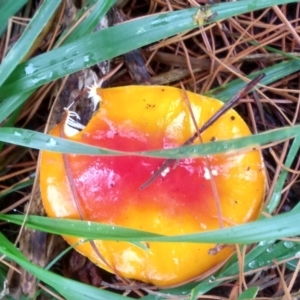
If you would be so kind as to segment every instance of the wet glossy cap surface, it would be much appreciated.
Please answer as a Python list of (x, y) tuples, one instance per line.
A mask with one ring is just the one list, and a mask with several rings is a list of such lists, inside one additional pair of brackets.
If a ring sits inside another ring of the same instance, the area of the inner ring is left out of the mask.
[[(180, 160), (174, 169), (167, 170), (145, 189), (139, 189), (162, 164), (165, 160), (142, 157), (101, 157), (77, 155), (65, 155), (48, 152), (42, 152), (40, 183), (43, 201), (47, 214), (51, 216), (89, 220), (118, 225), (169, 235), (173, 235), (197, 232), (220, 228), (217, 205), (220, 204), (223, 226), (230, 226), (250, 221), (259, 215), (262, 205), (265, 187), (265, 179), (262, 160), (259, 151), (252, 151)], [(181, 90), (175, 88), (159, 86), (130, 86), (97, 90), (102, 99), (100, 107), (83, 131), (68, 139), (115, 150), (134, 151), (179, 147), (194, 134), (195, 129)], [(162, 286), (182, 283), (207, 271), (226, 259), (233, 251), (228, 246), (215, 255), (209, 255), (208, 250), (216, 246), (211, 244), (167, 243), (149, 243), (149, 252), (145, 251), (129, 243), (121, 242), (96, 241), (97, 248), (112, 268), (107, 267), (93, 250), (89, 242), (78, 246), (77, 250), (108, 271), (116, 270), (124, 277), (136, 279)], [(203, 133), (202, 138), (204, 142), (236, 138), (250, 134), (248, 127), (235, 111), (230, 110)], [(220, 101), (191, 93), (187, 93), (199, 128), (223, 105)], [(52, 129), (51, 135), (61, 136), (63, 123)], [(64, 237), (70, 243), (77, 242), (76, 238)], [(212, 188), (212, 179), (217, 191), (217, 200)]]

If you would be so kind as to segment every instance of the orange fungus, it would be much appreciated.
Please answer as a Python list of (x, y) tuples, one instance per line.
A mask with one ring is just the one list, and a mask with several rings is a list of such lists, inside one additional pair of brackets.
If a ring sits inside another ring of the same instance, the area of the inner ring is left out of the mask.
[[(259, 150), (249, 150), (237, 153), (233, 152), (210, 156), (181, 159), (167, 168), (150, 184), (143, 189), (139, 188), (164, 164), (165, 159), (131, 156), (108, 157), (54, 153), (46, 151), (42, 152), (40, 183), (43, 202), (48, 216), (55, 217), (80, 219), (122, 226), (167, 235), (178, 235), (206, 231), (220, 228), (220, 224), (226, 227), (247, 222), (256, 219), (261, 211), (265, 187), (265, 177), (262, 159)], [(140, 151), (179, 147), (194, 134), (195, 128), (182, 91), (176, 88), (161, 86), (130, 86), (104, 89), (92, 87), (90, 94), (94, 100), (101, 100), (100, 106), (86, 126), (79, 130), (70, 128), (77, 122), (62, 122), (51, 131), (51, 135), (64, 137), (70, 140), (115, 150), (130, 151)], [(93, 243), (86, 243), (75, 246), (78, 251), (103, 268), (126, 278), (130, 278), (161, 286), (168, 286), (183, 283), (209, 271), (224, 262), (233, 252), (233, 248), (225, 245), (213, 255), (210, 250), (217, 246), (213, 244), (189, 243), (168, 243), (148, 242), (148, 252), (128, 242), (102, 241), (98, 240)], [(203, 143), (237, 138), (251, 134), (249, 128), (234, 110), (229, 110), (200, 135)], [(223, 105), (220, 101), (188, 92), (186, 93), (199, 128)], [(71, 244), (78, 242), (79, 238), (64, 236), (65, 240)], [(194, 143), (200, 143), (198, 138)]]

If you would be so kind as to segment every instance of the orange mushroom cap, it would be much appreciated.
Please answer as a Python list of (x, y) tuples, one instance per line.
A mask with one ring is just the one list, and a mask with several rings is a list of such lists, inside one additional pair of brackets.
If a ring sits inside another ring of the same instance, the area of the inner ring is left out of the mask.
[[(175, 235), (199, 232), (220, 228), (218, 205), (221, 212), (222, 221), (224, 228), (256, 219), (261, 211), (265, 188), (265, 177), (262, 159), (259, 150), (251, 150), (238, 153), (229, 153), (203, 157), (180, 159), (175, 168), (164, 170), (157, 179), (144, 189), (139, 189), (163, 163), (164, 159), (131, 156), (111, 157), (65, 154), (43, 151), (41, 160), (40, 183), (43, 202), (48, 216), (55, 217), (81, 219), (122, 226), (167, 235)], [(83, 130), (72, 136), (68, 136), (64, 130), (64, 122), (57, 125), (50, 133), (55, 136), (63, 136), (71, 140), (116, 150), (129, 151), (139, 151), (178, 147), (194, 134), (195, 128), (187, 106), (183, 99), (183, 93), (180, 89), (162, 86), (130, 86), (96, 90), (102, 100), (100, 107)], [(109, 241), (94, 241), (106, 264), (93, 249), (91, 243), (86, 243), (76, 246), (77, 250), (104, 269), (122, 276), (161, 286), (166, 286), (183, 283), (204, 273), (226, 260), (234, 250), (230, 247), (224, 247), (214, 256), (208, 252), (217, 245), (196, 243), (164, 243), (148, 242), (149, 252), (130, 243)], [(234, 110), (229, 110), (201, 135), (203, 142), (233, 139), (251, 134), (249, 128)], [(195, 94), (186, 92), (199, 128), (223, 105), (220, 101)], [(71, 244), (78, 242), (79, 238), (64, 236), (65, 240)]]

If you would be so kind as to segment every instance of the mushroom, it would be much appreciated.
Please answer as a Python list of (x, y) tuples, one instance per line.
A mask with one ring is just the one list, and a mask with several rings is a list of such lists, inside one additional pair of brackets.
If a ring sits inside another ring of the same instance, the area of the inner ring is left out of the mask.
[[(265, 189), (265, 171), (259, 150), (250, 149), (239, 153), (233, 152), (201, 157), (184, 158), (162, 170), (158, 178), (144, 188), (140, 188), (161, 166), (165, 160), (160, 158), (129, 156), (96, 156), (65, 154), (43, 151), (40, 166), (40, 184), (43, 202), (47, 215), (53, 217), (79, 219), (123, 226), (165, 235), (181, 235), (232, 226), (256, 219), (259, 215), (262, 207)], [(63, 137), (70, 140), (115, 150), (130, 151), (141, 151), (179, 147), (194, 134), (195, 130), (188, 107), (183, 100), (183, 91), (177, 88), (162, 86), (129, 86), (103, 89), (94, 87), (89, 94), (101, 101), (100, 106), (86, 126), (73, 126), (77, 123), (71, 118), (63, 121), (51, 131), (50, 135)], [(148, 251), (128, 242), (106, 241), (98, 240), (78, 245), (74, 248), (105, 270), (126, 278), (134, 279), (164, 287), (184, 283), (221, 265), (235, 250), (229, 246), (220, 247), (213, 255), (211, 250), (217, 248), (216, 244), (147, 242)], [(201, 134), (201, 142), (205, 143), (242, 137), (252, 134), (238, 113), (230, 109)], [(191, 107), (199, 128), (217, 111), (224, 105), (218, 100), (187, 92)], [(64, 236), (65, 240), (71, 244), (78, 242), (80, 238)], [(199, 138), (194, 143), (200, 143)]]

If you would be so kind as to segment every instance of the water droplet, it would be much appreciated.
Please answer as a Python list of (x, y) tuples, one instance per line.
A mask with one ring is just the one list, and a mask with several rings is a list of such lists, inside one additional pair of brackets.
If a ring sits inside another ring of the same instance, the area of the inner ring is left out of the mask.
[(41, 79), (35, 76), (36, 77), (32, 77), (32, 80), (33, 84), (37, 84)]
[(273, 263), (273, 262), (269, 260), (264, 263), (266, 264), (261, 263), (261, 266), (265, 265), (269, 265)]
[(140, 34), (146, 32), (145, 28), (142, 27), (137, 30), (136, 34)]
[(284, 244), (285, 247), (288, 248), (292, 248), (294, 245), (294, 243), (290, 241), (285, 241)]
[(258, 246), (265, 246), (269, 244), (273, 244), (275, 242), (273, 241), (263, 241), (259, 242)]
[(206, 228), (207, 230), (207, 228), (206, 224), (202, 223), (200, 223), (201, 228), (205, 230)]
[(274, 245), (270, 245), (272, 246), (270, 246), (265, 250), (269, 253), (271, 253), (274, 249)]
[(58, 145), (57, 141), (53, 138), (51, 138), (47, 140), (46, 145), (49, 147), (54, 147)]
[(295, 258), (300, 258), (300, 252), (296, 252), (295, 254)]
[(267, 261), (253, 260), (255, 261), (251, 261), (248, 265), (249, 268), (251, 269), (255, 269), (260, 268), (266, 266), (266, 265), (271, 263), (271, 261)]
[(69, 60), (64, 61), (62, 65), (62, 67), (64, 70), (68, 70), (71, 69), (72, 64), (74, 64), (74, 60), (67, 59)]
[(256, 260), (252, 261), (248, 264), (249, 269), (250, 268), (251, 269), (255, 269), (259, 267), (259, 265), (258, 261), (254, 261)]
[(16, 131), (14, 131), (14, 135), (19, 137), (23, 135), (19, 132), (17, 131)]
[(94, 64), (98, 62), (92, 57), (94, 57), (94, 53), (90, 52), (89, 52), (85, 54), (83, 58), (84, 66), (89, 66)]
[(28, 75), (32, 74), (39, 69), (36, 67), (31, 63), (30, 63), (25, 67), (25, 71), (26, 75)]
[(208, 281), (210, 283), (214, 282), (216, 280), (215, 276), (211, 276)]

